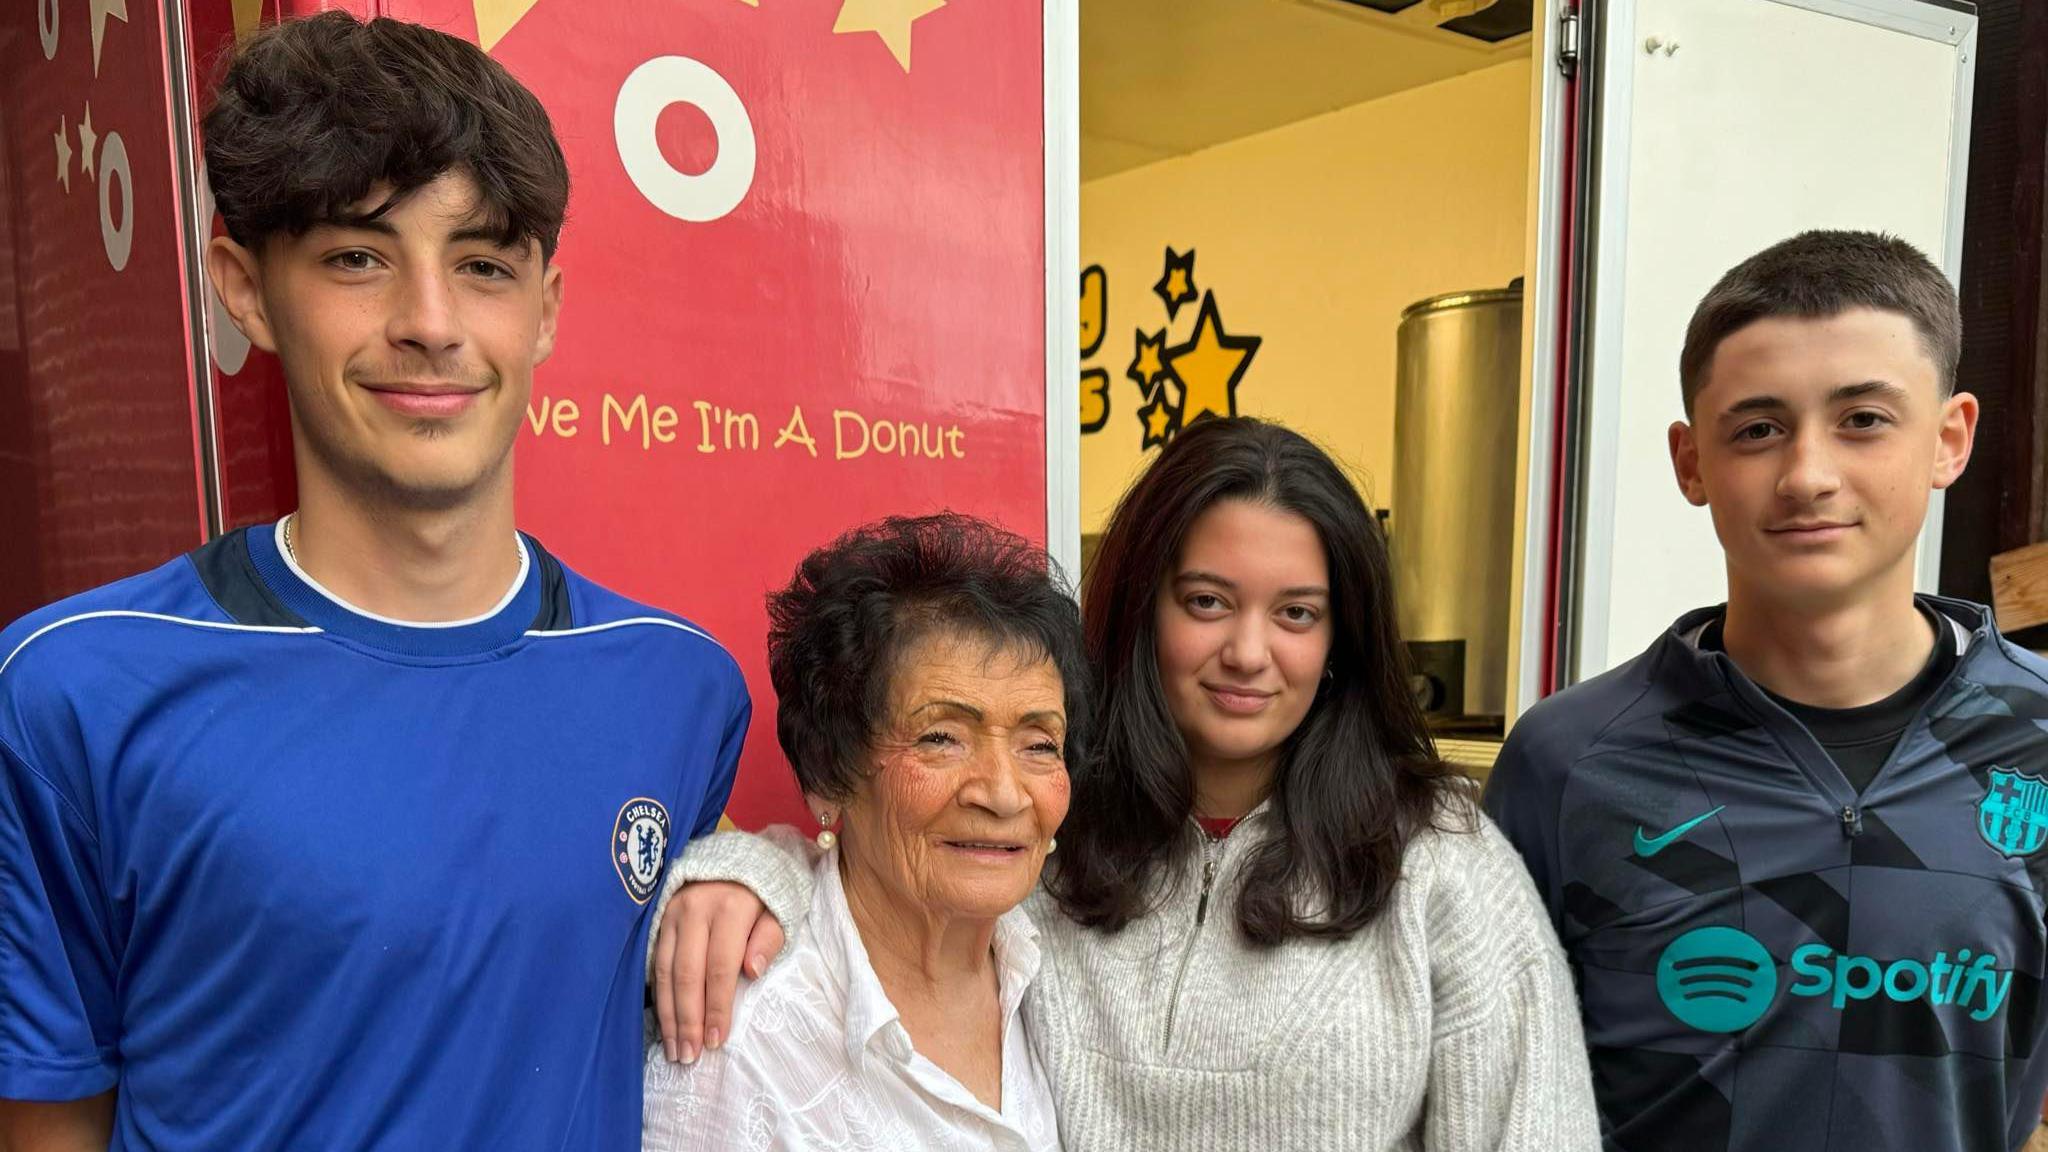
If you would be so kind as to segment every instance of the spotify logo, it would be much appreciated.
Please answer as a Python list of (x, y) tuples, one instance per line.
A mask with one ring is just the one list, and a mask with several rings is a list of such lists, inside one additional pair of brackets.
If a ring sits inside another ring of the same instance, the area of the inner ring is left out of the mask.
[(1662, 952), (1656, 975), (1658, 993), (1667, 1009), (1681, 1022), (1702, 1032), (1719, 1033), (1737, 1032), (1755, 1023), (1771, 1004), (1777, 990), (1778, 976), (1775, 960), (1757, 940), (1741, 930), (1723, 926), (1697, 928), (1677, 938)]

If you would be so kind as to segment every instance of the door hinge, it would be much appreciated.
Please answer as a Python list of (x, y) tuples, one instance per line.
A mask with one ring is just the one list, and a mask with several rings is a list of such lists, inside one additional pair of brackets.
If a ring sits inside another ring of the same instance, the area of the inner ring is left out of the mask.
[(1575, 74), (1580, 52), (1579, 39), (1580, 22), (1576, 8), (1566, 8), (1561, 11), (1558, 28), (1557, 65), (1567, 78)]

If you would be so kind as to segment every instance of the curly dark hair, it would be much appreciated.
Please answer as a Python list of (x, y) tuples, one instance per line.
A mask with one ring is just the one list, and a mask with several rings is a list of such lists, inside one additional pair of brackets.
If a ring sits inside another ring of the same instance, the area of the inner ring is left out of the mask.
[[(569, 190), (568, 168), (546, 112), (536, 97), (476, 45), (433, 29), (385, 17), (362, 21), (347, 12), (329, 11), (267, 27), (239, 45), (230, 58), (203, 123), (203, 148), (210, 186), (231, 238), (255, 252), (274, 234), (299, 235), (320, 224), (359, 224), (375, 220), (413, 192), (449, 172), (467, 173), (477, 184), (484, 225), (507, 247), (537, 240), (545, 260), (552, 258), (565, 217)], [(391, 190), (385, 202), (363, 213), (351, 210), (381, 183)]]
[(1427, 825), (1454, 831), (1477, 827), (1472, 792), (1439, 756), (1408, 684), (1385, 540), (1353, 484), (1329, 456), (1297, 432), (1249, 418), (1205, 418), (1179, 434), (1125, 496), (1113, 515), (1084, 588), (1087, 650), (1101, 679), (1099, 748), (1073, 779), (1072, 803), (1047, 885), (1070, 918), (1114, 932), (1145, 913), (1166, 889), (1154, 881), (1193, 844), (1194, 783), (1185, 743), (1175, 723), (1158, 673), (1155, 601), (1171, 575), (1193, 521), (1218, 501), (1246, 499), (1300, 516), (1317, 529), (1329, 568), (1333, 634), (1328, 666), (1333, 677), (1283, 747), (1270, 798), (1280, 832), (1257, 847), (1246, 865), (1235, 916), (1246, 939), (1266, 947), (1299, 937), (1344, 938), (1369, 925), (1387, 906), (1410, 840)]
[(918, 517), (890, 517), (852, 530), (804, 558), (789, 585), (769, 596), (768, 670), (777, 696), (777, 738), (805, 794), (832, 800), (846, 800), (870, 773), (871, 750), (888, 714), (891, 684), (904, 654), (920, 639), (943, 633), (986, 639), (993, 647), (1048, 658), (1061, 676), (1067, 725), (1063, 754), (1070, 766), (1086, 754), (1092, 712), (1091, 681), (1083, 648), (1079, 611), (1069, 588), (1043, 549), (1008, 531), (966, 515), (942, 513)]

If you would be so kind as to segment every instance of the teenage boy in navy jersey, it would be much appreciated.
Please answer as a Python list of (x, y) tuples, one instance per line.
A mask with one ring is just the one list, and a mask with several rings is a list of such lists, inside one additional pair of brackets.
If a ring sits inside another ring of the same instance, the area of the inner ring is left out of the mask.
[(37, 611), (0, 634), (0, 1146), (15, 1149), (638, 1149), (647, 905), (669, 857), (717, 821), (748, 724), (748, 697), (732, 657), (696, 627), (580, 579), (513, 526), (512, 448), (536, 367), (552, 349), (563, 280), (552, 258), (567, 202), (568, 170), (537, 100), (474, 45), (416, 26), (331, 13), (262, 32), (239, 48), (205, 123), (206, 163), (229, 235), (207, 248), (207, 271), (239, 329), (282, 359), (290, 398), (300, 505), (285, 521), (232, 533), (156, 570)]
[(1728, 603), (1688, 613), (1634, 661), (1540, 703), (1515, 726), (1487, 788), (1486, 807), (1524, 854), (1577, 971), (1608, 1148), (1633, 1151), (1762, 1152), (1798, 1148), (1981, 1152), (2022, 1147), (2037, 1126), (2048, 1070), (2044, 1051), (2044, 879), (2048, 873), (2048, 663), (2002, 640), (1982, 606), (1913, 593), (1915, 550), (1930, 492), (1953, 483), (1969, 459), (1978, 406), (1953, 388), (1961, 324), (1951, 285), (1923, 255), (1896, 239), (1866, 233), (1813, 231), (1770, 248), (1731, 270), (1698, 305), (1679, 362), (1686, 418), (1669, 429), (1671, 457), (1684, 497), (1709, 509), (1727, 561)]

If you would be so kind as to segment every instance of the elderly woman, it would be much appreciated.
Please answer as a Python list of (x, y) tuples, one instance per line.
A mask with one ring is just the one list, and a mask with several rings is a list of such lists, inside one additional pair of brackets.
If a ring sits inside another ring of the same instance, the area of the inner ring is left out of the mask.
[[(1407, 680), (1386, 544), (1343, 467), (1306, 439), (1275, 424), (1208, 418), (1180, 432), (1124, 497), (1101, 540), (1082, 613), (1099, 686), (1100, 741), (1092, 758), (1074, 757), (1074, 811), (1043, 893), (1027, 902), (1046, 962), (1026, 1001), (1032, 1040), (1052, 1082), (1064, 1142), (1092, 1152), (1257, 1148), (1270, 1152), (1595, 1152), (1601, 1139), (1571, 973), (1527, 870), (1458, 775), (1438, 757)], [(807, 872), (795, 858), (742, 833), (694, 843), (670, 877), (746, 881), (786, 925), (802, 920)], [(731, 931), (693, 921), (688, 888), (662, 914), (663, 935), (688, 937), (692, 954)], [(737, 958), (711, 958), (709, 970), (736, 970)]]
[(1050, 1087), (1028, 1041), (1018, 1007), (1040, 964), (1035, 928), (1016, 906), (1034, 889), (1069, 802), (1066, 761), (1084, 724), (1088, 693), (1077, 608), (1040, 551), (1011, 534), (965, 516), (887, 519), (854, 531), (806, 558), (789, 587), (770, 597), (769, 671), (778, 697), (777, 735), (822, 832), (808, 916), (786, 959), (741, 993), (725, 1043), (691, 1064), (671, 1063), (656, 1043), (646, 1052), (645, 1145), (647, 1149), (1058, 1148)]

